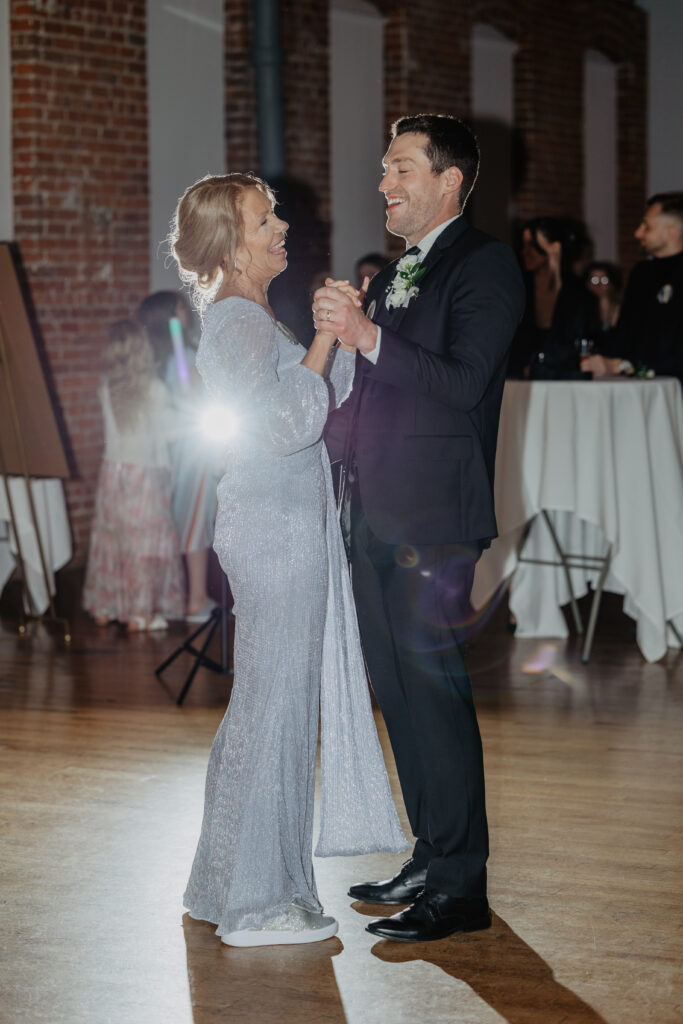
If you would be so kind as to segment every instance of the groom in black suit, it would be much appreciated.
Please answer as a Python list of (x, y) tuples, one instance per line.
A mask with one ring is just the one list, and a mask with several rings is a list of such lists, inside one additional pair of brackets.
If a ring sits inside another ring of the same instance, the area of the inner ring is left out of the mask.
[(329, 285), (316, 293), (313, 310), (318, 328), (335, 329), (341, 341), (358, 349), (358, 367), (348, 407), (344, 455), (350, 501), (352, 576), (361, 633), (370, 679), (389, 732), (410, 823), (417, 841), (411, 858), (395, 878), (351, 886), (350, 895), (370, 903), (411, 906), (393, 916), (370, 922), (367, 930), (385, 938), (416, 942), (490, 926), (486, 892), (487, 828), (481, 742), (470, 684), (458, 645), (464, 637), (475, 563), (497, 532), (492, 496), (496, 441), (508, 350), (523, 311), (524, 289), (516, 260), (508, 247), (469, 226), (461, 213), (478, 174), (479, 153), (475, 138), (465, 124), (449, 116), (429, 114), (402, 118), (394, 124), (380, 188), (386, 197), (388, 231), (405, 238), (409, 251), (371, 279), (363, 311), (351, 296)]

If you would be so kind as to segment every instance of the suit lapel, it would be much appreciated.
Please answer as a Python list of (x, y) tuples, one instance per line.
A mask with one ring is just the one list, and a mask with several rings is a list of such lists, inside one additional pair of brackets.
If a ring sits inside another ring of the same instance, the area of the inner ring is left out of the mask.
[[(373, 279), (370, 284), (365, 306), (365, 312), (373, 322), (378, 323), (380, 322), (378, 318), (386, 312), (385, 300), (387, 291), (391, 284), (395, 273), (397, 261), (394, 261), (378, 273)], [(375, 304), (373, 311), (370, 308), (373, 302)]]
[[(387, 326), (394, 330), (398, 328), (410, 306), (387, 308), (385, 301), (386, 295), (391, 286), (396, 270), (397, 259), (382, 271), (372, 283), (370, 300), (376, 303), (375, 309), (371, 319), (380, 326)], [(444, 251), (456, 243), (465, 233), (469, 225), (464, 216), (460, 216), (439, 235), (424, 259), (422, 264), (425, 270), (418, 283), (418, 289), (422, 289), (432, 270), (439, 263)], [(375, 280), (377, 285), (373, 287)]]
[[(380, 327), (385, 325), (394, 329), (399, 325), (408, 307), (388, 310), (384, 299), (395, 275), (397, 259), (376, 275), (371, 281), (365, 305), (365, 311), (369, 318)], [(357, 353), (354, 381), (350, 400), (350, 412), (344, 449), (343, 462), (347, 473), (351, 467), (354, 454), (360, 409), (367, 381), (366, 375), (371, 371), (372, 365), (361, 353)], [(439, 262), (444, 250), (455, 244), (466, 232), (468, 224), (464, 217), (460, 217), (443, 231), (437, 239), (424, 260), (426, 269), (420, 280), (421, 285)], [(374, 302), (374, 309), (370, 308)]]

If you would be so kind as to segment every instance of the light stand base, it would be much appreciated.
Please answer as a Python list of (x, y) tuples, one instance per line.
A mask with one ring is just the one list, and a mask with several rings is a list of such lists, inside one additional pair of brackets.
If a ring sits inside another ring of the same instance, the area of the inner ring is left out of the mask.
[[(166, 668), (180, 655), (185, 652), (190, 653), (195, 659), (175, 704), (182, 706), (199, 667), (203, 666), (219, 674), (232, 674), (233, 670), (229, 662), (228, 639), (228, 622), (232, 613), (227, 604), (227, 583), (223, 575), (221, 590), (221, 604), (213, 609), (209, 618), (203, 623), (163, 662), (155, 670), (155, 674), (159, 679)], [(221, 658), (220, 663), (206, 653), (219, 625), (221, 630)], [(206, 631), (201, 647), (195, 646), (195, 642)]]

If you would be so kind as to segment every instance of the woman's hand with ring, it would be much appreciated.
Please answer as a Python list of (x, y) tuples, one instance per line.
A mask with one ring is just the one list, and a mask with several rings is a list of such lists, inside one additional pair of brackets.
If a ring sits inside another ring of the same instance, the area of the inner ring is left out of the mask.
[(327, 284), (315, 292), (313, 307), (314, 320), (317, 329), (333, 318), (335, 331), (341, 342), (352, 349), (356, 348), (362, 352), (372, 351), (376, 346), (378, 331), (376, 325), (366, 318), (362, 310), (362, 304), (358, 291), (345, 282), (338, 282), (343, 287), (338, 287), (334, 284)]

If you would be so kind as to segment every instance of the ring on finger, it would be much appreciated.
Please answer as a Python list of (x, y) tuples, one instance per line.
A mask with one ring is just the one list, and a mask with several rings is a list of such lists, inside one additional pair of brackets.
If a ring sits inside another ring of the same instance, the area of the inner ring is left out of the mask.
[(327, 309), (326, 312), (326, 320), (329, 321), (332, 319), (331, 309)]

